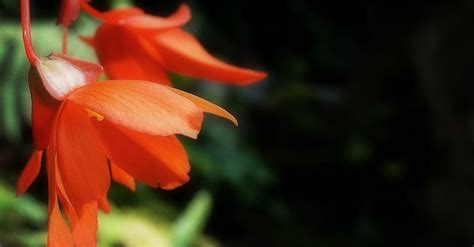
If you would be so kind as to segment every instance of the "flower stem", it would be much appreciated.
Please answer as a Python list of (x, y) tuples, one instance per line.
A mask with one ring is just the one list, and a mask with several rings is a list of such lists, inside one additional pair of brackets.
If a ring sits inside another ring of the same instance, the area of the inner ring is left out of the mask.
[(65, 55), (67, 55), (68, 45), (68, 28), (66, 25), (64, 28), (63, 26), (62, 41), (62, 53)]
[(35, 50), (32, 43), (31, 35), (30, 10), (30, 1), (28, 0), (21, 0), (21, 16), (22, 34), (24, 46), (26, 54), (28, 60), (32, 66), (35, 66), (36, 64), (40, 59), (40, 58), (35, 51)]

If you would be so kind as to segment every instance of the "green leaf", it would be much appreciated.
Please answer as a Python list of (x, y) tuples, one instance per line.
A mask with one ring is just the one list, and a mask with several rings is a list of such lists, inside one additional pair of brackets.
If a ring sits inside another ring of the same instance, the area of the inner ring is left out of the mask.
[(212, 196), (209, 192), (205, 191), (199, 191), (193, 199), (189, 204), (185, 210), (175, 223), (172, 230), (171, 239), (172, 246), (177, 247), (182, 247), (191, 246), (196, 237), (200, 235), (209, 216), (211, 210), (212, 204)]

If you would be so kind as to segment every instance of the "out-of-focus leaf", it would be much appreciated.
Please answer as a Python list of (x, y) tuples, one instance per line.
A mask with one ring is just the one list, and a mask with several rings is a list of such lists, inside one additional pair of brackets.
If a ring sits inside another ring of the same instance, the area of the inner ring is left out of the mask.
[(21, 243), (21, 246), (33, 247), (34, 246), (46, 246), (47, 233), (45, 232), (37, 232), (39, 233), (23, 234), (17, 241)]
[(154, 218), (146, 214), (134, 211), (121, 211), (115, 208), (108, 215), (100, 214), (99, 242), (99, 246), (161, 246), (169, 246), (167, 238), (169, 234), (169, 223), (165, 221), (150, 220)]
[(212, 205), (212, 197), (210, 193), (206, 191), (199, 191), (193, 199), (189, 204), (183, 213), (174, 224), (172, 232), (172, 238), (171, 242), (173, 247), (183, 247), (190, 246), (196, 238), (202, 231), (208, 218)]
[(133, 6), (133, 2), (130, 0), (111, 0), (110, 2), (111, 8), (115, 9), (116, 8), (124, 8), (128, 7)]
[[(99, 217), (100, 226), (98, 235), (99, 239), (99, 246), (122, 246), (126, 247), (145, 246), (179, 246), (170, 240), (174, 235), (176, 227), (171, 225), (170, 221), (151, 212), (142, 207), (138, 208), (134, 207), (132, 210), (121, 210), (114, 207), (108, 215), (100, 214)], [(193, 238), (193, 246), (208, 247), (214, 247), (219, 246), (216, 242), (209, 238), (201, 235), (198, 230)]]
[[(6, 139), (13, 143), (18, 143), (21, 139), (21, 116), (20, 112), (18, 108), (17, 99), (18, 92), (17, 91), (18, 87), (13, 84), (15, 80), (6, 80), (2, 87), (2, 99), (3, 125), (5, 133)], [(12, 74), (12, 77), (15, 77), (15, 74)], [(13, 61), (15, 65), (16, 61)]]
[(0, 186), (0, 221), (5, 223), (5, 217), (10, 217), (15, 214), (19, 215), (23, 219), (25, 219), (29, 222), (38, 225), (44, 224), (47, 218), (46, 209), (43, 205), (36, 201), (28, 195), (24, 195), (20, 197), (16, 198), (15, 194), (10, 190), (3, 186)]
[(225, 185), (230, 187), (241, 202), (248, 204), (257, 203), (258, 199), (262, 196), (266, 187), (275, 182), (275, 176), (260, 158), (256, 152), (249, 147), (245, 146), (242, 139), (238, 135), (238, 131), (229, 124), (225, 123), (219, 119), (212, 119), (208, 118), (205, 123), (201, 134), (201, 138), (199, 142), (191, 142), (184, 140), (192, 164), (195, 171), (205, 178), (204, 180), (214, 188)]

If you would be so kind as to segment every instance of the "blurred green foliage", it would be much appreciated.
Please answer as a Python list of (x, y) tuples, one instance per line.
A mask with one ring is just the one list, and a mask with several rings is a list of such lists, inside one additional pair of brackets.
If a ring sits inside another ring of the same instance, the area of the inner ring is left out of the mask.
[(206, 191), (199, 191), (196, 195), (179, 218), (175, 222), (172, 231), (171, 245), (177, 247), (182, 247), (191, 246), (193, 242), (196, 238), (203, 230), (211, 210), (212, 201), (212, 197), (210, 193)]

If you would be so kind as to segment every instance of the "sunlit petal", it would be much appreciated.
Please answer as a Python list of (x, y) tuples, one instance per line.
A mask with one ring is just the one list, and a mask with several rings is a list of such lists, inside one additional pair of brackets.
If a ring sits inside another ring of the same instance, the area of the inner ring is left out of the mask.
[(200, 130), (203, 117), (203, 111), (189, 100), (175, 93), (167, 87), (154, 83), (143, 81), (104, 81), (106, 82), (96, 83), (79, 89), (70, 95), (69, 99), (103, 116), (112, 122), (119, 124), (137, 131), (155, 135), (165, 136), (175, 134), (182, 134), (195, 139)]
[(189, 93), (173, 88), (169, 88), (172, 90), (176, 93), (188, 99), (194, 103), (198, 106), (205, 112), (213, 114), (227, 119), (237, 126), (238, 122), (236, 118), (231, 114), (222, 108), (201, 98)]

